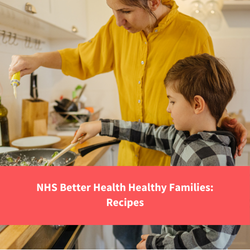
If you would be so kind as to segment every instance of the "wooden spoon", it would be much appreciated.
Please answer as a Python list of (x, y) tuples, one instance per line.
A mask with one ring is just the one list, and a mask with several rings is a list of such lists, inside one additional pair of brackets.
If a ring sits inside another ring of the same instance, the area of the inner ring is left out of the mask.
[(82, 138), (81, 136), (76, 143), (71, 144), (61, 151), (60, 153), (55, 156), (49, 161), (48, 162), (47, 166), (51, 166), (53, 163), (55, 161), (59, 158), (64, 154), (70, 150), (72, 148), (77, 145)]

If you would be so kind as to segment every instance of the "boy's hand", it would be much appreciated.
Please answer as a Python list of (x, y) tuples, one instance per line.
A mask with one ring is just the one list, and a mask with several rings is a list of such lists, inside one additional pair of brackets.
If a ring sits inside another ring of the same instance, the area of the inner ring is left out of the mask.
[(136, 247), (138, 248), (136, 249), (146, 249), (146, 241), (149, 235), (150, 234), (145, 234), (147, 235), (141, 235), (142, 240), (138, 243)]
[(245, 127), (234, 118), (231, 118), (228, 116), (223, 117), (223, 118), (221, 122), (221, 127), (231, 132), (235, 135), (237, 143), (237, 148), (236, 153), (234, 157), (241, 156), (243, 149), (246, 144), (247, 140), (247, 131)]
[(101, 126), (101, 121), (96, 121), (92, 122), (86, 122), (81, 124), (80, 127), (74, 137), (74, 138), (71, 143), (73, 144), (73, 143), (77, 142), (77, 141), (82, 135), (82, 139), (78, 142), (81, 143), (82, 143), (88, 139), (93, 137), (97, 135), (97, 134), (101, 132), (102, 124)]

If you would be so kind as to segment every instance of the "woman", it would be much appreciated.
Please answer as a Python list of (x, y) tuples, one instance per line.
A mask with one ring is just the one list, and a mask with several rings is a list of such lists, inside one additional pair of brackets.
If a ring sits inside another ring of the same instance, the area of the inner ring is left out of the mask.
[[(122, 119), (129, 121), (140, 121), (162, 125), (168, 125), (172, 123), (170, 115), (165, 115), (168, 104), (163, 81), (168, 71), (175, 62), (188, 56), (203, 53), (214, 54), (211, 37), (201, 23), (194, 19), (178, 12), (178, 7), (173, 0), (107, 0), (108, 6), (112, 9), (114, 14), (93, 39), (83, 44), (79, 44), (77, 49), (65, 49), (60, 51), (45, 53), (39, 53), (29, 56), (13, 56), (9, 72), (10, 78), (16, 71), (21, 71), (21, 76), (28, 74), (41, 66), (63, 70), (64, 74), (73, 76), (83, 80), (105, 72), (114, 71), (118, 87)], [(138, 166), (155, 165), (170, 165), (170, 158), (162, 153), (143, 148), (130, 142), (122, 141), (119, 148), (118, 165)], [(140, 239), (141, 231), (141, 226), (129, 226), (125, 229), (121, 226), (115, 226), (114, 234), (126, 248), (135, 248)], [(239, 156), (246, 142), (246, 131), (243, 126), (236, 121), (225, 118), (223, 122), (228, 130), (233, 130), (237, 135), (238, 140)]]

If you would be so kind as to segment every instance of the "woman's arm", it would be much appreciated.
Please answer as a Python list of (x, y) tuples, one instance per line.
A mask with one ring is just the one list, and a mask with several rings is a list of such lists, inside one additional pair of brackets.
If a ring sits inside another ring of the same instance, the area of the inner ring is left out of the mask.
[(12, 75), (17, 72), (20, 71), (21, 78), (23, 76), (31, 73), (41, 66), (49, 68), (57, 69), (61, 69), (62, 65), (62, 61), (60, 53), (57, 51), (54, 52), (38, 53), (36, 53), (32, 55), (13, 55), (12, 57), (12, 61), (9, 68), (9, 78), (11, 79)]
[(31, 55), (16, 55), (12, 56), (12, 61), (9, 70), (9, 78), (11, 79), (12, 75), (20, 70), (21, 77), (25, 75), (29, 74), (41, 66), (49, 68), (57, 69), (61, 69), (64, 74), (79, 78), (84, 80), (98, 74), (108, 72), (113, 70), (114, 52), (113, 35), (112, 30), (117, 27), (114, 16), (112, 16), (105, 26), (103, 26), (93, 39), (83, 43), (80, 43), (77, 48), (71, 49), (67, 48), (62, 50), (51, 52), (42, 53), (38, 53)]

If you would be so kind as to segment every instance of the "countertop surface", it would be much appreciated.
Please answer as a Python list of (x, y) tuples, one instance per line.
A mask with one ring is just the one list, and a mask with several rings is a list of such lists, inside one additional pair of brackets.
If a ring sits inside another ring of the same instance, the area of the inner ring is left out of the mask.
[(11, 226), (7, 226), (0, 234), (0, 248), (3, 249), (19, 249), (23, 247), (29, 240), (38, 230), (41, 226), (33, 225), (35, 226), (21, 225), (9, 225)]

